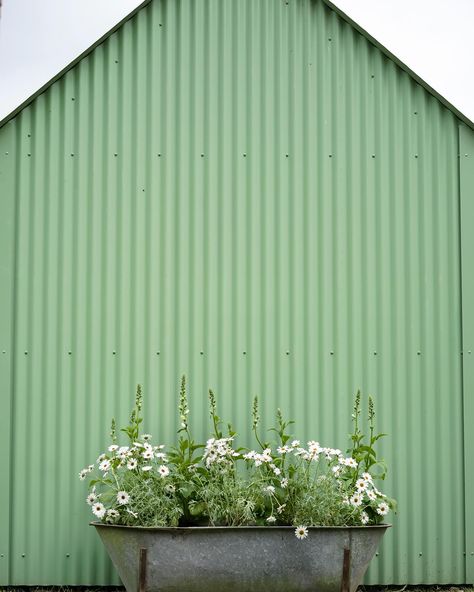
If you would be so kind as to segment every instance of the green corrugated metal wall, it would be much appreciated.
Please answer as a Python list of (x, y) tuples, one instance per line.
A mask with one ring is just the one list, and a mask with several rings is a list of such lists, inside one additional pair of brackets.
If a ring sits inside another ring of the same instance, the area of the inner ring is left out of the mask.
[(2, 483), (0, 490), (0, 584), (109, 584), (118, 581), (88, 521), (84, 487), (75, 476), (103, 447), (111, 415), (126, 422), (136, 382), (144, 383), (149, 430), (161, 441), (172, 439), (176, 426), (175, 403), (180, 373), (186, 372), (191, 386), (192, 421), (197, 438), (206, 437), (206, 387), (217, 390), (224, 416), (232, 418), (240, 433), (249, 438), (250, 401), (256, 392), (264, 398), (264, 421), (270, 425), (277, 404), (298, 423), (299, 435), (344, 448), (349, 427), (351, 398), (356, 387), (377, 395), (379, 427), (391, 435), (381, 447), (391, 469), (386, 489), (399, 499), (400, 513), (371, 568), (368, 583), (461, 583), (474, 581), (473, 509), (466, 501), (473, 492), (472, 424), (474, 375), (470, 353), (474, 335), (472, 251), (474, 134), (458, 118), (319, 0), (154, 0), (0, 130), (0, 258), (1, 400), (0, 431)]

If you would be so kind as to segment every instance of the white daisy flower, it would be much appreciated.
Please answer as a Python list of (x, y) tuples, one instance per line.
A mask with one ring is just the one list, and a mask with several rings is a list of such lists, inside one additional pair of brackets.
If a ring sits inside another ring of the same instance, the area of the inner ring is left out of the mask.
[(349, 497), (345, 496), (342, 501), (343, 504), (346, 505), (350, 505)]
[(282, 513), (286, 506), (286, 504), (283, 504), (277, 507), (277, 513), (280, 514)]
[(147, 460), (149, 460), (153, 459), (154, 455), (153, 451), (149, 449), (146, 449), (142, 454), (143, 458)]
[(82, 469), (79, 474), (79, 478), (81, 481), (85, 480), (85, 479), (89, 472), (87, 469)]
[(366, 490), (368, 485), (367, 481), (362, 478), (356, 481), (356, 488), (357, 488), (359, 492), (365, 491)]
[(270, 495), (275, 492), (275, 487), (271, 485), (267, 485), (263, 490), (266, 494)]
[(152, 439), (152, 435), (150, 434), (144, 434), (143, 433), (142, 438), (145, 442), (147, 442)]
[(151, 470), (152, 470), (152, 466), (147, 465), (149, 466), (144, 466), (142, 467), (142, 471), (147, 472)]
[(160, 459), (161, 459), (165, 462), (167, 462), (167, 458), (165, 453), (159, 452), (155, 452), (154, 454), (155, 458)]
[(282, 488), (286, 488), (288, 485), (288, 478), (283, 478), (281, 481), (281, 486)]
[(270, 468), (273, 470), (274, 474), (278, 476), (279, 475), (281, 474), (281, 470), (273, 464), (270, 464)]
[(300, 446), (300, 441), (296, 439), (292, 441), (291, 446), (291, 447), (296, 448)]
[(369, 483), (373, 482), (372, 481), (372, 477), (369, 472), (366, 472), (362, 473), (362, 478)]
[(111, 464), (109, 460), (107, 458), (100, 463), (99, 468), (101, 471), (106, 472), (109, 470), (110, 470)]
[(128, 460), (127, 467), (129, 470), (133, 470), (137, 468), (138, 464), (138, 463), (137, 459), (133, 458), (131, 458)]
[(158, 471), (163, 478), (169, 475), (170, 471), (168, 467), (164, 465), (160, 465), (158, 468)]
[(97, 503), (92, 506), (92, 511), (94, 515), (101, 519), (103, 518), (106, 512), (105, 506), (101, 503)]
[(94, 468), (94, 464), (92, 464), (88, 466), (88, 472), (92, 472)]
[(357, 468), (358, 465), (355, 459), (354, 459), (350, 457), (348, 458), (346, 458), (344, 462), (345, 465), (351, 468)]
[(306, 526), (305, 526), (299, 525), (301, 526), (296, 527), (295, 531), (295, 535), (297, 539), (302, 540), (308, 537), (308, 530)]
[(274, 516), (270, 516), (265, 520), (269, 523), (273, 523), (276, 522), (276, 518)]
[(362, 512), (361, 513), (361, 523), (365, 525), (366, 524), (369, 522), (369, 518), (368, 514), (364, 511)]
[(337, 465), (333, 467), (332, 466), (332, 471), (336, 477), (338, 476), (341, 470), (341, 465)]
[(119, 446), (114, 444), (108, 447), (108, 450), (111, 452), (113, 452), (119, 449)]
[(277, 452), (280, 454), (285, 454), (289, 452), (290, 452), (291, 448), (286, 445), (277, 448)]
[(165, 487), (165, 491), (168, 493), (175, 493), (176, 489), (176, 487), (172, 484), (167, 484)]
[(377, 496), (373, 490), (367, 490), (366, 493), (367, 497), (372, 501), (375, 501)]
[(355, 507), (357, 507), (361, 505), (362, 503), (362, 497), (358, 492), (354, 493), (350, 499), (350, 503)]
[(389, 507), (387, 503), (385, 502), (381, 502), (378, 506), (376, 510), (377, 513), (382, 516), (386, 515), (389, 511)]
[(98, 498), (98, 497), (95, 493), (91, 492), (86, 498), (86, 501), (88, 505), (92, 506), (97, 502)]
[(109, 509), (107, 512), (106, 519), (106, 521), (110, 523), (114, 523), (120, 516), (119, 512), (117, 510), (113, 509)]
[(117, 494), (117, 502), (121, 505), (125, 505), (129, 503), (130, 498), (129, 494), (125, 491), (119, 491)]
[(106, 458), (106, 454), (104, 453), (102, 453), (97, 459), (97, 464), (99, 464)]

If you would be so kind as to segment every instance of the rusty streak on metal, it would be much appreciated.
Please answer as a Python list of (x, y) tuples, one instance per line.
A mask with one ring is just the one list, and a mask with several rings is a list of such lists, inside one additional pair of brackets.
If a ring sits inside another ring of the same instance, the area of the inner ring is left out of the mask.
[(350, 592), (350, 565), (351, 553), (349, 548), (344, 548), (343, 569), (342, 573), (341, 592)]
[(139, 557), (139, 573), (138, 588), (138, 592), (145, 592), (146, 578), (146, 572), (147, 548), (140, 548)]

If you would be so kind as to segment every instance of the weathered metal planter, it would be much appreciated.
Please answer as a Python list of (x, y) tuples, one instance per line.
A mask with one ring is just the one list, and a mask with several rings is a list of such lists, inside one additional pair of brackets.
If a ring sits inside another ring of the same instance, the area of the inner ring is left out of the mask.
[(389, 525), (361, 527), (309, 527), (309, 537), (299, 541), (294, 535), (294, 527), (202, 527), (146, 528), (109, 525), (93, 522), (128, 592), (342, 592), (355, 592), (362, 579), (382, 537)]

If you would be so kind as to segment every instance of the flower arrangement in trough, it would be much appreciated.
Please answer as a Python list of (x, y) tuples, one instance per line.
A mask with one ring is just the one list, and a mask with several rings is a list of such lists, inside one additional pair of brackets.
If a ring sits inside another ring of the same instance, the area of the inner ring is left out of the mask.
[(141, 385), (137, 387), (135, 402), (128, 425), (120, 431), (128, 437), (125, 445), (119, 444), (114, 419), (110, 430), (111, 443), (95, 462), (79, 472), (81, 481), (89, 477), (89, 492), (86, 501), (95, 517), (104, 523), (131, 526), (158, 527), (183, 526), (294, 526), (296, 539), (307, 539), (310, 526), (359, 526), (381, 524), (391, 510), (396, 511), (396, 502), (377, 489), (375, 481), (385, 479), (386, 464), (376, 456), (375, 445), (385, 434), (375, 432), (375, 415), (373, 398), (368, 399), (368, 420), (369, 432), (366, 437), (360, 430), (361, 396), (357, 391), (352, 415), (353, 427), (350, 447), (343, 453), (341, 449), (324, 446), (314, 439), (303, 443), (288, 432), (293, 422), (285, 420), (279, 408), (276, 414), (277, 425), (270, 430), (275, 435), (274, 442), (263, 440), (259, 431), (260, 422), (258, 399), (254, 399), (252, 411), (252, 429), (257, 446), (253, 448), (236, 447), (236, 434), (229, 423), (224, 434), (214, 392), (209, 390), (209, 407), (213, 434), (205, 444), (197, 443), (191, 438), (185, 376), (182, 377), (178, 409), (181, 420), (177, 445), (168, 448), (163, 444), (155, 444), (151, 434), (141, 433), (143, 399)]

